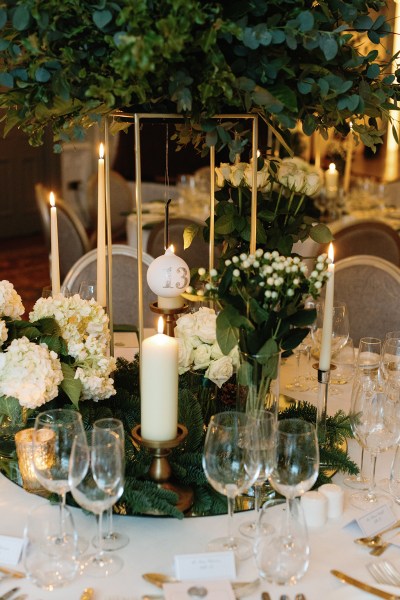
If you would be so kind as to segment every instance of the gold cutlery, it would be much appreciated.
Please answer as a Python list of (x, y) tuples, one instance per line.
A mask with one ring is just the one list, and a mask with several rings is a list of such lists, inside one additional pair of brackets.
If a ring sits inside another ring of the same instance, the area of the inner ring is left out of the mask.
[(0, 567), (0, 573), (1, 573), (8, 576), (8, 577), (19, 578), (25, 578), (25, 573), (18, 571), (12, 570), (4, 567)]
[(385, 533), (389, 532), (396, 528), (400, 527), (400, 520), (399, 520), (389, 527), (383, 530), (377, 534), (371, 536), (356, 538), (354, 542), (362, 545), (366, 545), (370, 547), (381, 546), (384, 541), (382, 537)]
[(270, 594), (267, 592), (262, 592), (261, 596), (261, 600), (271, 600)]
[[(173, 577), (160, 573), (146, 573), (142, 575), (143, 579), (156, 586), (162, 588), (164, 583), (176, 583), (180, 581)], [(231, 582), (232, 587), (236, 594), (241, 595), (252, 590), (259, 585), (259, 579), (248, 582)]]
[(386, 600), (400, 600), (400, 596), (389, 593), (353, 578), (337, 570), (331, 570), (331, 574), (332, 574), (336, 577), (343, 582), (351, 585), (369, 593), (385, 599)]
[(19, 591), (21, 589), (18, 587), (14, 587), (16, 588), (13, 588), (7, 592), (0, 596), (0, 600), (7, 600), (12, 597), (15, 593)]
[(92, 588), (85, 588), (80, 597), (80, 600), (92, 600), (94, 597), (94, 589)]

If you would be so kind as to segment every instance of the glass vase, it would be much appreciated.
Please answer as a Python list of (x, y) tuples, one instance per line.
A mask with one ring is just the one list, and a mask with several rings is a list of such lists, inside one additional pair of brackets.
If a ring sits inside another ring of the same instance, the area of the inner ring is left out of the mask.
[(199, 372), (190, 371), (189, 376), (190, 389), (196, 397), (200, 405), (203, 417), (203, 422), (207, 426), (211, 418), (217, 411), (216, 403), (217, 399), (217, 385), (212, 381)]
[(256, 413), (263, 410), (273, 411), (277, 418), (279, 405), (280, 385), (280, 374), (281, 352), (270, 354), (261, 354), (253, 355), (243, 352), (239, 352), (239, 367), (237, 375), (237, 410), (250, 413)]

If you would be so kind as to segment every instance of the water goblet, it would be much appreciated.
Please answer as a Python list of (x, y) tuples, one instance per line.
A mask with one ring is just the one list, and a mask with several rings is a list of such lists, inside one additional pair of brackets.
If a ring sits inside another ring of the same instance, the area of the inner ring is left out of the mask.
[(276, 417), (274, 413), (266, 410), (262, 410), (254, 413), (258, 429), (258, 439), (260, 459), (260, 473), (258, 478), (254, 484), (254, 499), (255, 519), (243, 522), (239, 528), (241, 534), (251, 537), (255, 537), (257, 533), (257, 527), (259, 523), (259, 515), (261, 507), (262, 493), (262, 488), (267, 480), (273, 466), (274, 452), (275, 435)]
[(389, 485), (389, 490), (396, 503), (400, 505), (400, 446), (397, 446), (395, 454), (392, 462), (390, 474)]
[(227, 495), (228, 505), (228, 536), (212, 540), (209, 544), (209, 549), (215, 551), (232, 550), (238, 560), (242, 560), (251, 556), (253, 552), (252, 544), (248, 541), (233, 535), (232, 526), (234, 507), (236, 496), (253, 485), (259, 476), (260, 466), (258, 451), (258, 432), (255, 417), (249, 414), (234, 411), (219, 413), (212, 417), (208, 426), (203, 453), (203, 468), (207, 478), (212, 487), (222, 494)]
[[(346, 343), (349, 337), (349, 319), (347, 305), (343, 302), (339, 301), (335, 301), (333, 307), (332, 336), (332, 342), (331, 351), (333, 355), (339, 351)], [(319, 359), (319, 353), (321, 344), (324, 313), (324, 304), (320, 302), (316, 304), (316, 320), (313, 327), (311, 329), (311, 335), (314, 345), (314, 357)]]
[(79, 288), (78, 293), (81, 299), (89, 300), (93, 298), (94, 299), (96, 299), (97, 295), (97, 287), (95, 283), (93, 282), (86, 281), (82, 281), (80, 284)]
[(351, 503), (358, 508), (366, 509), (390, 502), (388, 496), (377, 491), (375, 476), (377, 455), (394, 447), (400, 439), (400, 391), (396, 386), (392, 386), (389, 381), (383, 390), (379, 387), (367, 384), (359, 385), (353, 397), (349, 416), (351, 428), (356, 439), (362, 446), (370, 452), (372, 465), (372, 478), (367, 492), (362, 491), (352, 494)]
[[(112, 506), (106, 510), (107, 526), (107, 531), (103, 533), (103, 550), (107, 551), (111, 551), (123, 548), (129, 543), (129, 537), (123, 533), (114, 531), (113, 526), (113, 513)], [(120, 438), (121, 456), (123, 464), (123, 473), (125, 470), (125, 437), (123, 424), (121, 420), (116, 418), (103, 418), (95, 421), (93, 425), (93, 429), (103, 429), (114, 432)], [(96, 535), (92, 542), (95, 547), (97, 547), (99, 543)]]
[[(72, 409), (54, 409), (38, 414), (35, 420), (33, 435), (33, 460), (36, 477), (43, 488), (59, 495), (61, 500), (60, 505), (60, 523), (64, 522), (64, 512), (66, 505), (66, 494), (70, 489), (68, 478), (68, 466), (73, 443), (76, 438), (85, 439), (85, 433), (80, 413)], [(47, 456), (43, 461), (42, 446), (44, 435), (51, 441), (51, 456)], [(82, 545), (86, 543), (81, 540)]]
[(344, 385), (351, 381), (354, 375), (355, 369), (355, 362), (356, 362), (353, 342), (352, 338), (349, 337), (346, 343), (337, 353), (332, 356), (332, 362), (336, 368), (331, 372), (330, 383), (334, 385)]
[(383, 377), (386, 381), (390, 380), (395, 385), (400, 385), (400, 338), (393, 337), (395, 338), (386, 338), (383, 344), (381, 358), (381, 364)]
[(59, 517), (59, 510), (57, 506), (47, 503), (35, 507), (29, 512), (24, 532), (24, 541), (22, 559), (27, 576), (38, 586), (48, 590), (63, 586), (71, 582), (78, 573), (79, 562), (77, 558), (78, 550), (78, 538), (70, 511), (64, 507), (62, 523)]
[[(278, 422), (276, 430), (276, 440), (274, 465), (269, 477), (269, 481), (274, 489), (286, 498), (286, 514), (281, 527), (272, 534), (272, 548), (285, 558), (284, 560), (275, 562), (275, 568), (264, 575), (270, 580), (280, 584), (294, 583), (307, 571), (309, 549), (303, 534), (299, 534), (297, 523), (300, 519), (296, 517), (301, 509), (296, 502), (296, 497), (302, 495), (312, 487), (318, 477), (319, 463), (319, 450), (315, 425), (311, 423), (300, 419), (285, 419)], [(297, 558), (299, 552), (302, 558), (300, 567)]]
[(301, 356), (308, 356), (308, 351), (307, 346), (302, 343), (294, 350), (294, 356), (296, 360), (296, 373), (294, 378), (285, 385), (286, 389), (295, 392), (303, 392), (309, 390), (309, 386), (305, 377), (301, 373), (300, 365), (301, 361)]
[(122, 559), (114, 554), (105, 554), (102, 544), (103, 537), (102, 528), (102, 520), (103, 512), (112, 506), (123, 493), (123, 462), (121, 454), (121, 443), (119, 437), (112, 431), (98, 428), (87, 433), (87, 439), (75, 438), (72, 449), (69, 464), (69, 481), (73, 498), (81, 507), (98, 515), (98, 552), (88, 556), (83, 560), (81, 567), (85, 574), (95, 576), (106, 576), (117, 573), (123, 566)]

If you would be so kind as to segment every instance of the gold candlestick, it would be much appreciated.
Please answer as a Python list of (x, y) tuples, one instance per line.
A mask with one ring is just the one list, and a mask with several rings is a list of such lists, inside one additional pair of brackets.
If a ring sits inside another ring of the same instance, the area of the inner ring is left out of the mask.
[(188, 311), (189, 306), (185, 304), (181, 307), (175, 308), (158, 308), (158, 302), (154, 302), (150, 304), (150, 310), (155, 313), (161, 315), (165, 317), (165, 334), (171, 337), (174, 337), (174, 331), (176, 324), (176, 320), (177, 316)]
[(147, 448), (153, 457), (149, 472), (150, 477), (158, 486), (172, 491), (177, 494), (178, 498), (176, 507), (183, 512), (189, 509), (193, 502), (193, 491), (187, 487), (178, 485), (170, 480), (172, 470), (168, 460), (168, 457), (172, 449), (180, 445), (188, 435), (188, 429), (183, 425), (178, 423), (177, 430), (177, 435), (173, 440), (161, 441), (156, 441), (144, 439), (141, 435), (141, 427), (140, 424), (133, 428), (132, 432), (132, 436), (135, 442), (139, 445)]

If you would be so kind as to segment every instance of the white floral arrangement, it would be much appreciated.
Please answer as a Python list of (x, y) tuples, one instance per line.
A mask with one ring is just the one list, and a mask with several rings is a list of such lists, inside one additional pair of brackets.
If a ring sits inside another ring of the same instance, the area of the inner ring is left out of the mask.
[(233, 349), (227, 356), (224, 355), (216, 339), (216, 314), (214, 310), (206, 307), (200, 307), (198, 311), (182, 315), (177, 319), (174, 333), (179, 345), (179, 360), (178, 367), (180, 375), (190, 370), (203, 372), (204, 376), (220, 387), (233, 375), (238, 365), (239, 357), (237, 348)]
[(80, 380), (82, 387), (81, 400), (90, 399), (97, 401), (108, 398), (115, 393), (112, 380), (110, 376), (116, 365), (115, 358), (106, 356), (110, 335), (108, 325), (108, 317), (103, 309), (94, 299), (84, 300), (77, 294), (70, 297), (65, 297), (60, 294), (54, 297), (40, 298), (35, 304), (29, 316), (30, 323), (44, 318), (53, 317), (59, 327), (61, 334), (67, 345), (68, 354), (75, 359), (74, 365), (76, 369), (75, 378)]
[(0, 283), (0, 316), (7, 317), (14, 319), (20, 319), (22, 315), (25, 311), (21, 298), (14, 288), (13, 284), (6, 280), (2, 280)]

